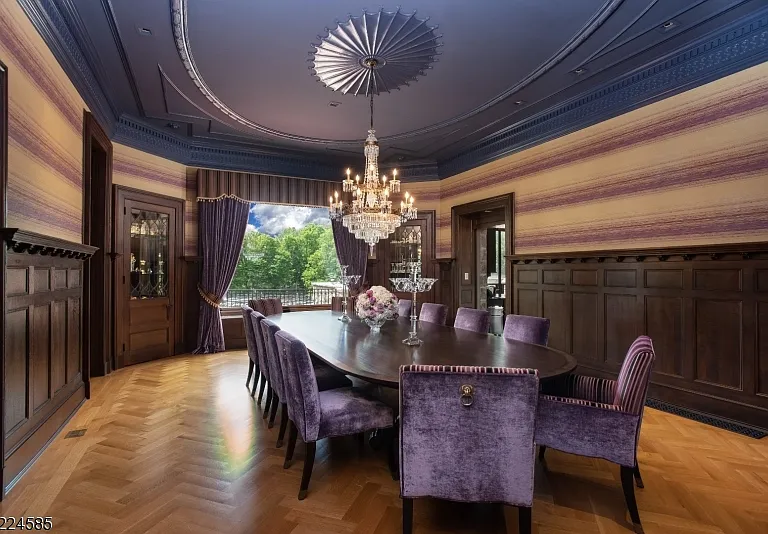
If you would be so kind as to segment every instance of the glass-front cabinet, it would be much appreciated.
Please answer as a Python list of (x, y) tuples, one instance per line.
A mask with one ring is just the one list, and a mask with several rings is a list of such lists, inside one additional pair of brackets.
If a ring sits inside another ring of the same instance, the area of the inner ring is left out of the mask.
[(167, 268), (169, 245), (168, 239), (169, 225), (169, 215), (147, 210), (131, 208), (130, 237), (130, 299), (148, 299), (168, 296), (168, 281)]
[(409, 277), (414, 267), (421, 264), (422, 258), (422, 225), (406, 225), (398, 228), (390, 239), (390, 269), (389, 278)]

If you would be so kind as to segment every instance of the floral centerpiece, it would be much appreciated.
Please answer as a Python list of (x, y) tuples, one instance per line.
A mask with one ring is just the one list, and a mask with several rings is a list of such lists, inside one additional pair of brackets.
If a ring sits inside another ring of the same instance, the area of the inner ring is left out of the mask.
[(395, 296), (382, 286), (373, 286), (366, 291), (359, 294), (356, 300), (356, 310), (358, 317), (366, 323), (370, 328), (372, 332), (378, 332), (385, 321), (398, 318), (398, 300)]

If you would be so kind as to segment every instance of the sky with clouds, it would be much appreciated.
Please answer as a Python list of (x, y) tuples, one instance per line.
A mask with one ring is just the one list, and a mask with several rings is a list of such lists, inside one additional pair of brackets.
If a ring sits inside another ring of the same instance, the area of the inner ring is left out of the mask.
[(316, 208), (280, 205), (253, 203), (249, 212), (248, 231), (258, 231), (273, 236), (277, 235), (287, 228), (301, 229), (307, 225), (313, 223), (325, 226), (330, 226), (330, 222), (328, 208)]

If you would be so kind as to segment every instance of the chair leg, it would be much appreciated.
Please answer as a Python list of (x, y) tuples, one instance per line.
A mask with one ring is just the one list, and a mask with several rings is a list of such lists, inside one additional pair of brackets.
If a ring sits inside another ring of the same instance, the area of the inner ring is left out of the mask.
[(289, 469), (294, 452), (297, 439), (298, 430), (293, 421), (289, 421), (289, 436), (284, 463), (284, 469)]
[(271, 405), (270, 416), (268, 424), (268, 428), (273, 428), (276, 417), (277, 412), (280, 402), (280, 401), (275, 391), (273, 389), (272, 394), (272, 398)]
[(638, 464), (637, 459), (635, 459), (635, 465), (633, 471), (635, 482), (638, 488), (642, 489), (644, 488), (644, 484), (641, 475), (639, 467), (639, 462)]
[(302, 477), (300, 489), (298, 496), (298, 500), (304, 500), (306, 497), (309, 483), (312, 473), (316, 449), (316, 442), (306, 443), (306, 452)]
[(634, 491), (634, 470), (632, 467), (620, 466), (620, 474), (625, 498), (635, 533), (639, 534), (643, 533)]
[(403, 523), (402, 528), (403, 534), (412, 534), (413, 526), (413, 499), (409, 498), (402, 498), (402, 505), (403, 509), (402, 514), (402, 521)]
[(269, 415), (271, 404), (273, 393), (272, 395), (272, 390), (271, 385), (268, 385), (267, 388), (265, 405), (263, 415), (263, 419), (267, 419)]
[(253, 361), (249, 359), (249, 369), (246, 381), (246, 387), (249, 387), (250, 382), (252, 377), (255, 365)]
[(365, 446), (365, 432), (361, 432), (356, 435), (356, 436), (358, 443), (359, 453), (360, 451), (361, 455), (364, 450)]
[(531, 507), (525, 507), (522, 506), (518, 507), (519, 525), (519, 534), (531, 534), (532, 530), (532, 518)]
[(545, 458), (546, 445), (539, 445), (538, 458), (540, 462), (544, 462)]
[(281, 416), (280, 427), (277, 441), (276, 446), (278, 448), (282, 447), (286, 429), (287, 427), (288, 419), (287, 404), (282, 402), (281, 407)]
[(388, 458), (390, 471), (393, 480), (398, 481), (400, 480), (399, 464), (399, 433), (398, 428), (399, 422), (399, 418), (395, 418), (391, 432), (391, 436), (389, 444)]
[(261, 373), (258, 364), (255, 364), (255, 373), (254, 377), (253, 386), (250, 393), (251, 397), (254, 398), (256, 393), (257, 388), (261, 377)]
[(261, 384), (259, 389), (259, 393), (257, 399), (257, 404), (261, 404), (262, 399), (265, 388), (267, 382), (266, 377), (265, 375), (261, 374)]

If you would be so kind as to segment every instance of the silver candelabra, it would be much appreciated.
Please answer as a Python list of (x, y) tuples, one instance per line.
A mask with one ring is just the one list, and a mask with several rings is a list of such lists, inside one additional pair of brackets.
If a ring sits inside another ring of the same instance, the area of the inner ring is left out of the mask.
[(419, 346), (422, 342), (417, 335), (417, 326), (418, 318), (416, 314), (416, 303), (417, 293), (425, 292), (430, 290), (436, 281), (434, 278), (424, 278), (420, 277), (421, 267), (421, 263), (417, 262), (411, 269), (410, 277), (406, 278), (391, 278), (390, 280), (393, 286), (396, 291), (408, 292), (412, 292), (411, 315), (410, 317), (411, 327), (408, 338), (404, 339), (403, 343), (410, 346)]
[(350, 322), (350, 318), (347, 312), (348, 288), (350, 284), (357, 284), (362, 276), (360, 275), (347, 275), (348, 265), (340, 265), (341, 275), (341, 282), (343, 286), (342, 309), (342, 316), (337, 319), (343, 322)]

